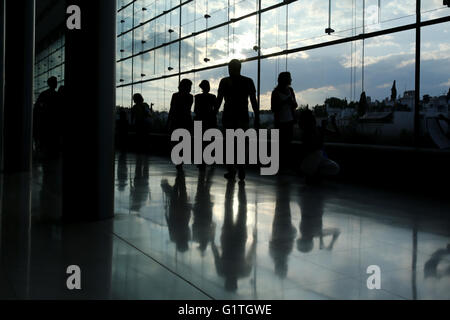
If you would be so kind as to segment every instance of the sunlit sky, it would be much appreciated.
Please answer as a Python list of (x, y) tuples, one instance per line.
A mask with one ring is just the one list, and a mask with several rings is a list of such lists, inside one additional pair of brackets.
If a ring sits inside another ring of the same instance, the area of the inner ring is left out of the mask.
[[(362, 41), (353, 44), (349, 43), (263, 60), (261, 79), (261, 108), (267, 110), (270, 106), (270, 94), (276, 84), (277, 74), (288, 69), (293, 75), (293, 86), (300, 104), (308, 105), (322, 104), (327, 97), (333, 96), (358, 100), (362, 89)], [(324, 31), (328, 26), (328, 0), (300, 1), (262, 13), (261, 44), (262, 55), (281, 51), (287, 48), (291, 49), (341, 38), (362, 33), (362, 1), (344, 0), (332, 1), (331, 27), (337, 31), (329, 36)], [(396, 79), (398, 93), (402, 95), (405, 90), (414, 90), (415, 58), (415, 29), (365, 40), (364, 62), (365, 92), (374, 99), (381, 100), (389, 96), (392, 83)], [(232, 24), (229, 28), (225, 26), (183, 41), (181, 57), (183, 71), (224, 63), (233, 58), (243, 59), (257, 55), (252, 46), (257, 44), (257, 18), (253, 16)], [(421, 93), (434, 96), (446, 94), (450, 86), (450, 23), (446, 23), (422, 28)], [(365, 33), (415, 22), (415, 0), (381, 0), (381, 9), (378, 8), (378, 0), (366, 0)], [(201, 1), (196, 0), (183, 7), (182, 20), (182, 37), (206, 28), (204, 13), (210, 14), (209, 27), (226, 21), (228, 13), (227, 1)], [(173, 67), (172, 75), (178, 71), (178, 44), (155, 51), (134, 59), (134, 81), (150, 79), (169, 73), (168, 66)], [(179, 14), (177, 10), (135, 32), (135, 52), (178, 38)], [(147, 101), (154, 103), (156, 109), (167, 109), (171, 94), (177, 90), (178, 77), (134, 85), (134, 92), (142, 92)], [(225, 67), (183, 76), (194, 81), (194, 93), (199, 93), (198, 85), (202, 79), (210, 80), (213, 94), (215, 93), (220, 79), (228, 74)], [(450, 9), (442, 5), (442, 0), (424, 0), (422, 7), (422, 21), (450, 15)], [(235, 7), (230, 8), (230, 18), (239, 17), (255, 11), (257, 0), (235, 0)], [(131, 59), (118, 64), (118, 79), (123, 79), (122, 84), (131, 82)], [(131, 32), (118, 40), (118, 49), (126, 50), (118, 58), (130, 56), (132, 44)], [(118, 105), (130, 105), (131, 86), (118, 90)], [(142, 14), (141, 6), (148, 7), (149, 12), (154, 6), (154, 1), (139, 1), (135, 8), (137, 18), (145, 20), (150, 17)], [(243, 64), (243, 74), (257, 80), (257, 62), (251, 62)], [(263, 8), (281, 1), (263, 0)], [(179, 1), (157, 1), (164, 3), (167, 9)], [(125, 12), (125, 22), (122, 27), (126, 30), (131, 20)], [(202, 60), (206, 57), (211, 60), (207, 63)], [(289, 22), (286, 30), (286, 14)], [(175, 30), (170, 36), (168, 29)]]

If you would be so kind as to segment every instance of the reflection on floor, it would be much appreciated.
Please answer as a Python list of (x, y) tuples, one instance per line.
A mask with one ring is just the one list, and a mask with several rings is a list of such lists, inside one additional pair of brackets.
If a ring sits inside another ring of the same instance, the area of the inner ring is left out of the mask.
[[(250, 173), (245, 183), (229, 182), (223, 178), (223, 168), (209, 168), (202, 173), (194, 166), (186, 166), (183, 172), (177, 172), (167, 159), (128, 154), (118, 154), (116, 160), (116, 218), (112, 221), (64, 226), (56, 223), (59, 206), (57, 164), (36, 166), (32, 176), (22, 175), (2, 177), (3, 190), (1, 232), (0, 298), (169, 299), (450, 299), (450, 207), (435, 200), (414, 198), (372, 189), (327, 183), (314, 187), (305, 186), (300, 178), (294, 176), (264, 177)], [(82, 291), (69, 291), (66, 286), (66, 267), (77, 264), (82, 269)], [(381, 290), (369, 290), (367, 286), (367, 268), (372, 265), (380, 266), (381, 274)], [(80, 189), (80, 202), (84, 196)]]

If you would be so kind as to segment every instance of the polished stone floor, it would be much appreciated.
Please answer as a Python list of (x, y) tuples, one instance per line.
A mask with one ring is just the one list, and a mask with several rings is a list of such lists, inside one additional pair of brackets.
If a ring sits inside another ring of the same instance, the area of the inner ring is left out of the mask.
[[(115, 220), (86, 224), (62, 225), (57, 222), (60, 205), (58, 163), (36, 165), (32, 175), (22, 174), (1, 177), (2, 199), (1, 229), (0, 299), (303, 299), (450, 299), (450, 204), (437, 200), (365, 187), (326, 182), (318, 186), (306, 186), (301, 178), (288, 174), (275, 177), (261, 177), (255, 173), (250, 173), (245, 183), (229, 182), (223, 178), (224, 168), (209, 168), (201, 174), (195, 166), (186, 166), (183, 172), (177, 172), (168, 159), (123, 153), (116, 155)], [(66, 267), (77, 264), (81, 269), (82, 290), (68, 291)], [(367, 267), (377, 265), (381, 272), (381, 288), (372, 290), (367, 288)], [(83, 190), (79, 190), (80, 201), (83, 201)]]

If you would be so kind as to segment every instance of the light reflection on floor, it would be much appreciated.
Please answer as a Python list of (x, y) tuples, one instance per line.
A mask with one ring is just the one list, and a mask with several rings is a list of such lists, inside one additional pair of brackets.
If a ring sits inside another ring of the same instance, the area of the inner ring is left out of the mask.
[[(115, 221), (67, 227), (46, 223), (32, 223), (27, 257), (11, 254), (18, 246), (3, 227), (2, 266), (0, 283), (8, 282), (10, 290), (4, 289), (3, 296), (51, 298), (194, 299), (450, 299), (450, 248), (446, 248), (450, 241), (449, 218), (442, 218), (438, 212), (449, 212), (448, 207), (428, 199), (411, 198), (374, 189), (327, 183), (314, 187), (306, 187), (300, 178), (293, 176), (263, 177), (250, 173), (244, 184), (226, 182), (223, 168), (209, 168), (201, 174), (195, 166), (186, 166), (183, 173), (178, 173), (167, 159), (119, 153), (116, 158)], [(68, 293), (63, 286), (65, 274), (60, 271), (66, 262), (81, 260), (91, 284), (87, 281), (84, 293)], [(32, 208), (34, 213), (41, 205), (44, 185), (41, 171), (36, 170), (33, 178)], [(381, 268), (381, 290), (368, 290), (366, 282), (369, 276), (366, 271), (371, 264)]]

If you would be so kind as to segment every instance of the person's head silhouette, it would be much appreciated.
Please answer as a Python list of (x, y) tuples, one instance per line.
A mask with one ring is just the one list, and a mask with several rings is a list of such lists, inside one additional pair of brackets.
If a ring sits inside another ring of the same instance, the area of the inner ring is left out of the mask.
[(47, 80), (47, 83), (50, 88), (50, 89), (55, 90), (56, 90), (58, 82), (57, 78), (53, 76), (51, 77)]
[(135, 103), (136, 104), (140, 104), (144, 102), (144, 99), (141, 94), (137, 93), (133, 95), (133, 100)]
[(202, 89), (203, 93), (209, 93), (210, 91), (210, 85), (209, 81), (205, 80), (204, 80), (200, 83), (199, 87)]
[(229, 75), (232, 77), (236, 77), (240, 76), (241, 72), (241, 63), (239, 60), (235, 59), (234, 59), (230, 61), (228, 67), (229, 71)]
[(292, 84), (292, 80), (290, 72), (282, 72), (279, 74), (278, 81), (278, 86), (282, 88), (289, 86)]
[(300, 252), (305, 253), (311, 252), (314, 246), (313, 238), (311, 237), (301, 237), (301, 238), (297, 240), (297, 248)]
[(192, 86), (192, 81), (188, 79), (182, 79), (179, 85), (179, 92), (187, 94), (191, 92)]

